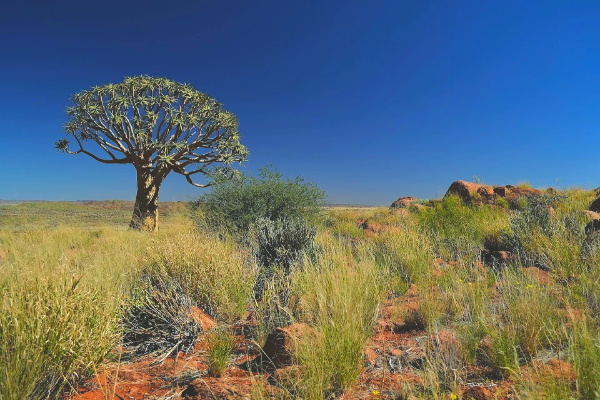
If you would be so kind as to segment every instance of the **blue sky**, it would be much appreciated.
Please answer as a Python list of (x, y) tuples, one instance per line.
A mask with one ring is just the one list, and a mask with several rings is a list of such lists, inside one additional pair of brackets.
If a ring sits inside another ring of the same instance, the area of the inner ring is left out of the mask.
[[(64, 111), (70, 95), (93, 86), (120, 81), (126, 76), (148, 74), (188, 83), (220, 101), (239, 118), (242, 140), (252, 153), (243, 170), (251, 172), (268, 163), (276, 164), (285, 176), (301, 176), (323, 187), (332, 202), (385, 205), (402, 196), (441, 197), (453, 180), (479, 178), (492, 185), (527, 181), (537, 187), (600, 187), (600, 165), (594, 152), (600, 135), (600, 4), (596, 1), (295, 1), (203, 1), (140, 2), (126, 0), (94, 2), (37, 1), (4, 3), (0, 22), (0, 199), (134, 199), (135, 174), (132, 166), (102, 165), (83, 155), (71, 156), (55, 152), (52, 144), (63, 136)], [(184, 200), (196, 197), (204, 191), (187, 184), (181, 176), (170, 176), (162, 187), (161, 201)]]

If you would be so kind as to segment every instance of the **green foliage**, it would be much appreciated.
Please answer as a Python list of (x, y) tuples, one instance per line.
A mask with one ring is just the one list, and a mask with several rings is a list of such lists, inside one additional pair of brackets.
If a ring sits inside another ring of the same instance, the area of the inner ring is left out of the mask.
[(577, 378), (577, 391), (580, 397), (579, 398), (592, 400), (596, 399), (600, 399), (600, 390), (597, 383), (600, 382), (600, 337), (597, 331), (585, 323), (580, 323), (576, 328), (572, 340), (571, 348), (572, 354), (572, 360)]
[(290, 275), (305, 258), (314, 259), (317, 255), (317, 249), (314, 242), (316, 232), (315, 228), (309, 226), (304, 219), (286, 219), (275, 221), (261, 218), (255, 223), (256, 239), (256, 244), (254, 248), (254, 255), (259, 268), (258, 275), (254, 289), (254, 295), (257, 302), (256, 308), (257, 316), (261, 321), (262, 333), (266, 334), (276, 327), (286, 326), (292, 323), (295, 310), (295, 304), (290, 304), (291, 294)]
[(430, 275), (433, 268), (433, 251), (429, 239), (426, 234), (421, 231), (417, 225), (407, 223), (397, 227), (397, 229), (382, 233), (373, 239), (373, 252), (377, 263), (389, 272), (388, 278), (391, 285), (401, 289), (413, 283), (425, 281)]
[(282, 219), (273, 221), (265, 218), (258, 219), (255, 225), (257, 246), (256, 244), (255, 255), (258, 265), (265, 268), (276, 265), (282, 268), (288, 273), (291, 269), (302, 257), (308, 250), (314, 250), (314, 241), (316, 230), (308, 225), (304, 219)]
[(217, 329), (209, 333), (208, 338), (208, 372), (210, 376), (216, 377), (220, 377), (229, 364), (230, 358), (233, 348), (233, 337), (224, 329)]
[(484, 238), (491, 232), (497, 231), (507, 225), (506, 211), (502, 209), (496, 209), (483, 205), (464, 205), (458, 196), (447, 196), (439, 203), (417, 215), (422, 230), (429, 235), (437, 253), (445, 259), (456, 259), (466, 255), (477, 255), (482, 248)]
[(557, 295), (556, 291), (540, 284), (536, 278), (521, 272), (506, 270), (497, 281), (497, 286), (501, 296), (501, 300), (494, 313), (488, 316), (486, 321), (488, 333), (491, 337), (491, 350), (492, 354), (488, 354), (494, 366), (507, 376), (515, 371), (521, 362), (529, 362), (540, 350), (551, 347), (556, 344), (560, 344), (563, 339), (561, 329), (564, 323), (564, 314), (560, 312), (561, 297)]
[(49, 282), (21, 277), (19, 281), (11, 283), (0, 278), (0, 399), (7, 400), (54, 398), (62, 388), (76, 380), (78, 376), (89, 374), (94, 367), (100, 363), (116, 343), (118, 338), (116, 328), (117, 314), (101, 291), (88, 288), (81, 285), (79, 280)]
[(301, 367), (302, 375), (298, 389), (302, 398), (320, 400), (351, 386), (359, 375), (361, 368), (363, 349), (372, 332), (383, 293), (384, 285), (375, 262), (367, 248), (357, 248), (354, 253), (349, 245), (332, 240), (322, 243), (324, 255), (313, 262), (307, 263), (294, 279), (294, 286), (301, 300), (301, 320), (315, 327), (316, 334), (301, 338), (297, 345), (297, 360)]
[(557, 196), (546, 196), (538, 198), (530, 198), (524, 208), (513, 213), (510, 219), (510, 228), (504, 233), (504, 241), (511, 252), (518, 255), (521, 260), (530, 266), (535, 265), (544, 269), (553, 271), (562, 279), (568, 279), (581, 271), (583, 267), (582, 248), (585, 237), (583, 230), (583, 219), (577, 212), (560, 212), (553, 216), (549, 208), (563, 199)]
[(298, 177), (294, 179), (284, 179), (277, 170), (265, 167), (260, 170), (259, 176), (242, 176), (229, 181), (222, 181), (214, 187), (212, 191), (204, 195), (192, 203), (193, 209), (199, 209), (203, 212), (205, 217), (212, 226), (222, 226), (243, 237), (260, 217), (274, 221), (283, 219), (306, 218), (310, 219), (315, 217), (319, 212), (325, 197), (324, 192), (316, 186)]
[(185, 226), (180, 226), (177, 232), (171, 232), (167, 240), (156, 240), (149, 253), (150, 262), (144, 268), (149, 275), (166, 276), (178, 282), (182, 287), (185, 294), (189, 296), (195, 304), (211, 315), (220, 319), (233, 321), (242, 317), (247, 309), (248, 303), (252, 297), (252, 291), (256, 277), (257, 270), (251, 263), (249, 259), (232, 240), (221, 240), (202, 231), (187, 230)]
[[(182, 174), (189, 164), (221, 163), (225, 165), (245, 160), (248, 154), (246, 149), (239, 141), (238, 123), (235, 115), (223, 109), (220, 103), (195, 89), (190, 85), (174, 82), (167, 79), (143, 75), (126, 78), (123, 82), (94, 87), (71, 96), (72, 105), (66, 109), (69, 119), (65, 124), (66, 138), (56, 142), (55, 147), (59, 150), (71, 153), (84, 153), (102, 162), (120, 164), (148, 161), (155, 167), (161, 167)], [(97, 143), (105, 159), (100, 159), (84, 149), (89, 140)], [(214, 150), (199, 158), (193, 153), (208, 148)], [(75, 152), (69, 151), (70, 138), (74, 139), (78, 146)], [(122, 158), (115, 157), (122, 152)]]

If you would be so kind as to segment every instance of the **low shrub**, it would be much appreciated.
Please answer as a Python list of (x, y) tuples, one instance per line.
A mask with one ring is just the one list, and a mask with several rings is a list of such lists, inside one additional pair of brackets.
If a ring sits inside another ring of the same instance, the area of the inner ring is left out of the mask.
[(440, 202), (416, 215), (423, 232), (427, 232), (437, 254), (446, 260), (472, 257), (480, 252), (483, 247), (483, 239), (490, 233), (508, 227), (507, 211), (500, 208), (494, 208), (484, 205), (464, 205), (458, 196), (447, 196)]
[(581, 272), (583, 267), (582, 248), (585, 238), (583, 227), (582, 217), (573, 212), (562, 212), (554, 215), (549, 208), (561, 201), (562, 197), (551, 195), (529, 199), (526, 207), (512, 215), (510, 219), (510, 228), (506, 231), (504, 241), (512, 253), (518, 255), (521, 261), (530, 266), (536, 266), (553, 272), (561, 279), (569, 279)]
[(301, 218), (314, 219), (318, 214), (325, 198), (324, 192), (315, 185), (305, 181), (299, 177), (292, 179), (284, 179), (277, 170), (265, 167), (260, 170), (258, 177), (252, 176), (241, 176), (235, 179), (220, 182), (213, 187), (212, 191), (204, 195), (197, 200), (191, 203), (192, 208), (201, 211), (210, 225), (220, 229), (224, 228), (236, 234), (239, 238), (244, 239), (252, 225), (260, 218), (264, 218), (274, 221), (282, 219), (294, 219)]
[(139, 280), (125, 309), (123, 321), (123, 343), (126, 349), (125, 360), (150, 354), (157, 355), (164, 355), (165, 358), (180, 351), (187, 352), (192, 348), (202, 328), (191, 318), (190, 309), (193, 301), (184, 292), (180, 284), (170, 277), (155, 274), (142, 276)]

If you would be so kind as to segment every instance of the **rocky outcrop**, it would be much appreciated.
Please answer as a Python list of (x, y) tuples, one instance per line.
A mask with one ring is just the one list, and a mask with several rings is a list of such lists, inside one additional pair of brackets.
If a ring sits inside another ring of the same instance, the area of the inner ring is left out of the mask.
[(459, 180), (452, 183), (446, 192), (445, 197), (453, 195), (458, 196), (463, 202), (471, 204), (471, 203), (484, 201), (494, 196), (494, 189), (490, 186)]
[(452, 183), (446, 192), (445, 197), (454, 195), (458, 197), (467, 204), (493, 204), (497, 198), (503, 198), (509, 201), (513, 201), (520, 197), (528, 197), (541, 196), (543, 192), (537, 189), (525, 187), (521, 187), (509, 185), (501, 186), (492, 186), (459, 180)]
[(505, 263), (509, 261), (513, 260), (517, 258), (517, 256), (509, 251), (501, 250), (495, 250), (483, 249), (481, 252), (481, 258), (483, 262), (487, 264), (500, 263)]
[(408, 197), (402, 197), (393, 202), (391, 205), (392, 208), (407, 208), (413, 204), (418, 199), (414, 197), (406, 196)]
[(600, 213), (588, 210), (584, 210), (580, 213), (589, 220), (595, 220), (600, 219)]
[(597, 231), (600, 231), (600, 219), (595, 219), (591, 221), (585, 226), (585, 233), (588, 234), (588, 235)]

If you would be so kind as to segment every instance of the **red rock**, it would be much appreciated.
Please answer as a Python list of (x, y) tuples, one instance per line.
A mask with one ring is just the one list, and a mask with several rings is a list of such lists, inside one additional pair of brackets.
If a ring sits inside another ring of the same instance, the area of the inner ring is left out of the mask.
[(592, 202), (589, 208), (590, 211), (596, 212), (600, 212), (600, 197), (597, 198), (597, 199)]
[(398, 199), (391, 204), (391, 207), (396, 208), (406, 208), (411, 205), (414, 201), (418, 200), (417, 198), (408, 196), (409, 197), (402, 197)]
[[(273, 393), (277, 391), (281, 392), (281, 390), (268, 384), (265, 377), (259, 375), (242, 378), (231, 377), (224, 379), (205, 377), (199, 378), (192, 381), (181, 394), (181, 399), (196, 400), (204, 400), (206, 399), (215, 400), (251, 399), (257, 389), (255, 385), (260, 384), (267, 391)], [(271, 396), (264, 396), (270, 399)]]
[(555, 379), (567, 379), (573, 381), (576, 379), (576, 375), (572, 365), (565, 361), (557, 359), (551, 359), (545, 364), (551, 376)]
[(452, 183), (446, 192), (445, 196), (455, 195), (462, 199), (466, 203), (471, 204), (478, 197), (482, 197), (482, 200), (486, 200), (494, 194), (493, 188), (491, 186), (485, 185), (459, 180)]
[(600, 230), (600, 219), (596, 219), (591, 221), (585, 226), (585, 232), (586, 234), (590, 234), (592, 233)]
[(376, 360), (381, 356), (377, 353), (373, 347), (368, 346), (366, 347), (365, 347), (363, 352), (364, 354), (365, 359), (367, 363), (374, 365)]
[(359, 227), (365, 231), (366, 232), (377, 234), (381, 232), (383, 228), (383, 226), (377, 222), (373, 221), (367, 220), (361, 221), (363, 220), (358, 220)]
[(401, 349), (395, 348), (391, 350), (390, 353), (392, 356), (399, 357), (403, 355), (403, 351)]
[(510, 192), (509, 194), (511, 198), (521, 197), (522, 196), (529, 197), (540, 196), (544, 194), (541, 190), (532, 188), (524, 187), (519, 187), (511, 186)]
[(273, 374), (273, 378), (281, 385), (285, 388), (294, 389), (297, 385), (301, 378), (301, 368), (297, 365), (293, 365), (285, 367), (276, 370)]
[(508, 251), (498, 250), (491, 251), (493, 250), (484, 249), (481, 253), (481, 258), (484, 262), (489, 263), (498, 262), (503, 263), (511, 260), (516, 259), (517, 256)]
[(588, 210), (584, 210), (581, 212), (583, 216), (584, 216), (590, 220), (595, 220), (600, 219), (600, 213)]
[(490, 400), (494, 398), (492, 392), (488, 388), (481, 386), (474, 386), (467, 389), (463, 392), (462, 397), (465, 400)]
[(555, 283), (549, 273), (540, 269), (536, 267), (528, 267), (526, 268), (522, 268), (522, 270), (525, 274), (534, 279), (537, 280), (540, 285), (549, 285)]
[(216, 324), (213, 318), (212, 318), (207, 314), (199, 308), (193, 305), (190, 309), (190, 315), (191, 319), (198, 323), (202, 327), (202, 331), (205, 332), (213, 328)]
[(507, 188), (503, 186), (497, 186), (493, 188), (493, 192), (497, 195), (501, 197), (506, 197), (507, 192)]

